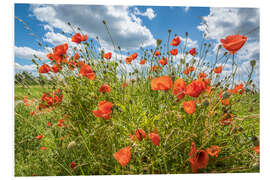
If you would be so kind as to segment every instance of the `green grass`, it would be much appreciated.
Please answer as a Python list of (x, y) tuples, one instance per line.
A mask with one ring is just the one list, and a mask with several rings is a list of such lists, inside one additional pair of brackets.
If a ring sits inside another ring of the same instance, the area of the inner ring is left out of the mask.
[[(258, 157), (252, 149), (254, 147), (252, 137), (259, 135), (259, 94), (243, 94), (239, 103), (232, 106), (233, 112), (237, 113), (234, 125), (223, 127), (213, 127), (210, 132), (206, 132), (202, 126), (194, 127), (192, 119), (180, 110), (181, 103), (175, 103), (167, 93), (142, 89), (143, 84), (139, 83), (127, 88), (124, 98), (120, 89), (114, 88), (110, 95), (92, 94), (99, 87), (91, 82), (92, 86), (81, 86), (79, 92), (75, 84), (74, 89), (69, 88), (70, 92), (65, 98), (74, 100), (63, 102), (61, 106), (49, 112), (44, 111), (30, 117), (29, 113), (35, 108), (33, 103), (29, 108), (22, 103), (15, 104), (15, 176), (50, 175), (84, 175), (107, 174), (167, 174), (190, 173), (191, 169), (188, 161), (191, 141), (195, 141), (198, 149), (200, 144), (204, 144), (202, 149), (213, 145), (218, 145), (222, 148), (218, 158), (210, 157), (207, 168), (198, 170), (201, 172), (258, 172)], [(132, 144), (127, 135), (134, 133), (135, 129), (142, 128), (148, 133), (152, 131), (157, 126), (162, 145), (155, 147), (148, 139), (134, 144), (131, 161), (127, 167), (121, 167), (112, 156), (118, 149)], [(93, 117), (92, 113), (98, 102), (104, 98), (113, 102), (118, 102), (110, 120)], [(15, 96), (20, 99), (27, 95), (32, 98), (39, 99), (45, 89), (39, 86), (34, 86), (27, 89), (15, 86)], [(198, 123), (203, 124), (207, 122), (213, 125), (219, 120), (214, 117), (208, 122), (206, 114), (201, 117), (192, 114), (193, 118), (198, 118)], [(63, 118), (65, 113), (69, 114), (70, 118), (65, 120), (66, 128), (56, 126), (59, 119)], [(71, 141), (76, 141), (76, 146), (70, 150), (66, 148)], [(73, 160), (78, 166), (73, 172), (69, 166)], [(42, 133), (45, 137), (39, 141), (34, 138)], [(47, 150), (40, 150), (40, 146), (46, 146)], [(47, 126), (48, 121), (52, 123), (52, 127)], [(166, 104), (159, 103), (165, 100)], [(146, 96), (138, 96), (142, 93)], [(60, 137), (65, 137), (62, 141)]]

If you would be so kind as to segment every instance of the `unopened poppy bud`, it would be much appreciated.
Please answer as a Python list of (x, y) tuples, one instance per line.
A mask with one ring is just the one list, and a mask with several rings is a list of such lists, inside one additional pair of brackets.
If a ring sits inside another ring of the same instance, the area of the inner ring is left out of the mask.
[(106, 21), (105, 20), (102, 21), (104, 25), (105, 23), (106, 25)]
[(68, 144), (67, 149), (69, 150), (73, 149), (76, 145), (76, 142), (74, 141), (72, 141)]
[(224, 56), (228, 54), (228, 52), (224, 52)]
[(171, 29), (168, 29), (168, 33), (171, 33)]
[(226, 92), (224, 92), (222, 96), (223, 99), (226, 99), (230, 97), (230, 94)]
[(157, 48), (162, 42), (162, 40), (161, 39), (157, 39)]
[(118, 46), (118, 49), (121, 50), (121, 48), (122, 47)]
[(252, 143), (253, 141), (254, 146), (259, 146), (259, 140), (257, 136), (253, 136), (252, 139)]
[(211, 44), (208, 44), (208, 48), (212, 47), (211, 46)]
[(253, 68), (256, 64), (256, 60), (251, 60), (250, 63), (250, 64)]
[(185, 35), (188, 36), (188, 32), (186, 32)]
[(66, 24), (71, 25), (71, 23), (69, 22)]
[(204, 106), (208, 106), (209, 105), (209, 101), (207, 100), (205, 100), (202, 105)]
[(207, 43), (204, 43), (204, 47), (208, 46), (207, 45)]
[(220, 45), (219, 44), (218, 49), (221, 49), (222, 47), (222, 45)]

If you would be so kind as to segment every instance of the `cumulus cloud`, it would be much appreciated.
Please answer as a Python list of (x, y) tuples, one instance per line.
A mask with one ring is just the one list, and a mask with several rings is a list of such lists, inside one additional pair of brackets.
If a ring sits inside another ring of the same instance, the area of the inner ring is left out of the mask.
[[(99, 37), (102, 46), (109, 49), (112, 49), (112, 44), (110, 38), (102, 21), (105, 20), (108, 26), (113, 39), (115, 42), (116, 46), (120, 45), (123, 50), (132, 50), (140, 48), (142, 46), (147, 46), (155, 44), (155, 40), (150, 30), (146, 26), (142, 25), (141, 19), (132, 14), (128, 6), (100, 6), (92, 5), (94, 6), (78, 5), (32, 5), (30, 9), (33, 15), (40, 21), (47, 24), (46, 28), (53, 27), (70, 33), (74, 33), (74, 32), (67, 23), (69, 22), (76, 27), (80, 27), (83, 33), (87, 33), (88, 37), (94, 38)], [(147, 10), (148, 18), (153, 18), (154, 14), (151, 10)], [(49, 42), (48, 37), (44, 37), (48, 40)]]
[[(218, 46), (220, 43), (220, 39), (224, 38), (229, 35), (236, 34), (242, 34), (246, 35), (248, 39), (245, 45), (238, 51), (237, 56), (238, 70), (238, 74), (242, 74), (246, 79), (247, 75), (247, 69), (250, 69), (249, 62), (250, 60), (255, 59), (257, 62), (254, 75), (254, 79), (259, 80), (259, 56), (260, 52), (259, 37), (260, 16), (259, 9), (255, 8), (210, 8), (210, 12), (208, 16), (202, 17), (202, 22), (197, 28), (204, 33), (209, 40), (213, 40), (214, 44), (213, 53), (217, 51)], [(231, 72), (231, 67), (227, 67), (229, 68), (224, 70), (224, 74), (227, 72)], [(226, 50), (222, 47), (221, 51), (222, 55)]]
[(15, 63), (15, 72), (22, 72), (23, 71), (32, 72), (36, 71), (36, 65), (33, 64), (29, 65), (21, 65), (17, 63)]
[(37, 57), (41, 58), (41, 60), (45, 60), (46, 58), (46, 53), (44, 52), (35, 50), (29, 47), (16, 47), (16, 45), (14, 49), (15, 51), (15, 57), (17, 57), (23, 59), (32, 60), (34, 57), (35, 54)]
[(187, 46), (189, 48), (197, 48), (198, 46), (198, 41), (197, 40), (193, 40), (188, 37), (187, 40), (186, 39), (185, 37), (181, 37), (180, 35), (180, 38), (182, 42), (180, 43), (185, 43), (185, 41), (187, 41)]
[(140, 12), (140, 11), (136, 6), (134, 9), (134, 14), (137, 15), (144, 16), (148, 17), (149, 20), (151, 20), (156, 17), (156, 15), (153, 9), (151, 8), (147, 8), (145, 12)]
[(187, 12), (189, 11), (190, 7), (188, 6), (184, 8), (184, 11)]

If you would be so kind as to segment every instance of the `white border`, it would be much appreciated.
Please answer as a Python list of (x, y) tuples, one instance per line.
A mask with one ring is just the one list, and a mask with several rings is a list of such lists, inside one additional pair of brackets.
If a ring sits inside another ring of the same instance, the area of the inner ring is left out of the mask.
[[(261, 21), (260, 48), (260, 67), (261, 109), (261, 121), (260, 125), (261, 129), (261, 173), (218, 174), (188, 175), (147, 175), (141, 176), (137, 175), (131, 176), (101, 176), (69, 177), (50, 177), (49, 179), (86, 179), (92, 178), (99, 179), (109, 178), (118, 179), (158, 178), (189, 179), (205, 179), (209, 180), (214, 179), (226, 179), (230, 178), (237, 179), (253, 179), (257, 178), (270, 179), (270, 160), (269, 135), (270, 121), (268, 111), (269, 113), (270, 101), (269, 75), (270, 69), (270, 60), (269, 56), (270, 46), (269, 32), (270, 34), (269, 21), (270, 14), (269, 5), (266, 0), (212, 0), (211, 2), (207, 0), (128, 0), (7, 0), (2, 2), (0, 7), (1, 17), (1, 55), (1, 66), (0, 70), (1, 74), (1, 94), (1, 121), (1, 137), (1, 159), (0, 164), (1, 174), (1, 178), (6, 179), (14, 179), (14, 160), (13, 153), (14, 138), (13, 134), (14, 130), (13, 115), (13, 104), (14, 98), (13, 89), (14, 57), (14, 53), (13, 49), (14, 45), (14, 16), (14, 3), (62, 4), (96, 4), (119, 5), (143, 5), (166, 6), (193, 6), (216, 7), (253, 7), (260, 8)], [(24, 177), (22, 178), (15, 178), (16, 179), (48, 179), (47, 177)]]

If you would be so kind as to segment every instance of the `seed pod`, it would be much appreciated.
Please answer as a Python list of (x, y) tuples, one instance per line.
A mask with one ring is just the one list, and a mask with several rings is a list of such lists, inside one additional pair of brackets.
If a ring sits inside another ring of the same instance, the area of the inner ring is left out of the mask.
[(76, 145), (76, 142), (74, 141), (72, 141), (68, 144), (67, 149), (69, 150), (73, 149)]

